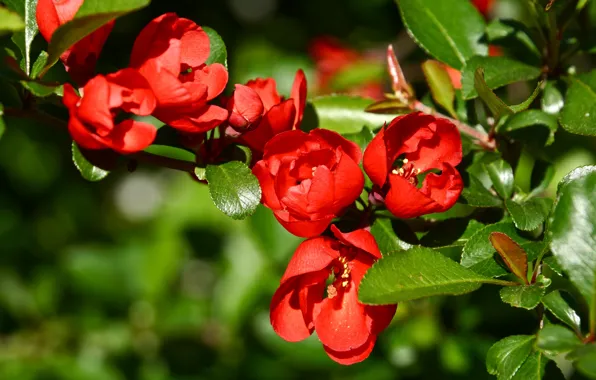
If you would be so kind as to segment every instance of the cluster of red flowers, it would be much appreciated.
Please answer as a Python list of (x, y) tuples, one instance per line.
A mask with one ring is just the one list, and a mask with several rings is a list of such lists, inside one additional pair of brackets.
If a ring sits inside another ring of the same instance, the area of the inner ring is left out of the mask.
[[(224, 98), (220, 96), (227, 84), (228, 74), (223, 64), (206, 64), (210, 54), (210, 40), (206, 32), (193, 22), (169, 12), (153, 20), (141, 31), (133, 46), (129, 67), (107, 75), (94, 75), (94, 63), (113, 24), (104, 26), (70, 48), (61, 59), (81, 89), (65, 84), (64, 103), (70, 112), (69, 129), (73, 139), (86, 149), (111, 149), (124, 154), (141, 151), (152, 143), (157, 131), (152, 125), (132, 119), (116, 121), (121, 114), (152, 115), (187, 135), (198, 136), (219, 126), (222, 140), (230, 139), (253, 150), (252, 169), (262, 188), (262, 203), (272, 210), (278, 221), (291, 233), (308, 239), (300, 244), (291, 260), (271, 303), (271, 322), (276, 332), (287, 341), (298, 341), (306, 338), (315, 330), (329, 356), (341, 364), (351, 364), (364, 360), (370, 353), (378, 335), (391, 321), (397, 305), (377, 306), (362, 305), (358, 300), (358, 287), (365, 273), (381, 255), (376, 242), (365, 223), (351, 232), (342, 232), (332, 223), (354, 205), (364, 190), (365, 179), (359, 163), (374, 184), (368, 193), (370, 207), (385, 204), (388, 210), (399, 218), (411, 218), (429, 213), (445, 211), (455, 203), (463, 187), (462, 180), (455, 166), (462, 160), (460, 134), (451, 122), (418, 112), (398, 117), (378, 132), (363, 154), (358, 145), (329, 130), (315, 129), (306, 134), (299, 129), (306, 103), (306, 79), (301, 70), (297, 72), (289, 100), (279, 96), (274, 79), (259, 79), (236, 85), (232, 96)], [(37, 18), (44, 37), (49, 40), (54, 30), (73, 17), (83, 0), (58, 3), (51, 0), (39, 0)]]

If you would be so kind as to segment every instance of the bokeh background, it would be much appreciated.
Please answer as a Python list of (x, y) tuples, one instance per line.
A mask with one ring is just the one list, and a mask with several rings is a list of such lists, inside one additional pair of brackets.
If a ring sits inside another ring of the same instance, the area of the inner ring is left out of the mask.
[[(211, 204), (206, 186), (191, 181), (186, 174), (139, 165), (133, 174), (121, 169), (97, 184), (84, 181), (71, 163), (69, 134), (36, 122), (8, 119), (6, 132), (0, 143), (0, 379), (114, 380), (269, 379), (490, 379), (483, 361), (491, 344), (508, 335), (532, 333), (538, 324), (533, 314), (501, 304), (496, 287), (485, 286), (475, 293), (455, 298), (436, 298), (400, 305), (391, 327), (380, 336), (377, 346), (368, 361), (344, 368), (327, 358), (316, 336), (299, 343), (288, 343), (276, 336), (269, 323), (268, 304), (290, 257), (300, 240), (284, 231), (264, 207), (246, 221), (230, 221)], [(231, 85), (257, 77), (274, 76), (282, 93), (288, 93), (296, 70), (303, 67), (309, 78), (309, 95), (316, 95), (315, 67), (308, 53), (314, 37), (333, 36), (382, 66), (386, 43), (393, 42), (412, 82), (421, 80), (419, 64), (425, 57), (404, 32), (396, 5), (390, 0), (266, 0), (176, 1), (154, 0), (150, 7), (118, 20), (101, 56), (99, 70), (108, 73), (126, 65), (135, 36), (152, 18), (169, 11), (216, 29), (227, 43)], [(556, 145), (551, 148), (559, 179), (575, 166), (595, 162), (592, 140), (575, 141), (558, 132)], [(493, 10), (493, 16), (523, 17), (516, 0), (501, 0)], [(39, 35), (34, 44), (36, 51), (46, 47)], [(50, 75), (67, 78), (58, 68)]]

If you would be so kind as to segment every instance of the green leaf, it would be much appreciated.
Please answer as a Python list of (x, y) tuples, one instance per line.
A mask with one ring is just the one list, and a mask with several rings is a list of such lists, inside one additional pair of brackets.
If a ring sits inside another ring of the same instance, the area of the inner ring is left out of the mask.
[(498, 232), (491, 232), (489, 236), (489, 240), (512, 273), (514, 274), (528, 284), (527, 276), (528, 268), (528, 261), (526, 252), (515, 242), (505, 234)]
[(219, 63), (223, 65), (227, 68), (228, 67), (227, 58), (227, 50), (224, 42), (220, 35), (213, 29), (209, 27), (203, 26), (203, 30), (207, 33), (210, 41), (210, 54), (208, 58), (205, 63), (208, 65), (215, 63)]
[(94, 31), (116, 18), (144, 7), (150, 3), (150, 0), (85, 0), (75, 15), (74, 19), (57, 28), (53, 34), (48, 49), (48, 59), (44, 71), (46, 71), (58, 61), (62, 53), (77, 42)]
[(428, 60), (422, 63), (422, 69), (431, 91), (432, 96), (435, 102), (449, 112), (452, 117), (457, 118), (457, 115), (454, 108), (455, 90), (452, 84), (450, 77), (442, 63), (432, 60)]
[(475, 73), (478, 68), (484, 68), (484, 79), (488, 88), (492, 89), (496, 89), (511, 83), (522, 81), (532, 80), (540, 76), (541, 72), (540, 69), (512, 59), (504, 57), (493, 57), (475, 56), (468, 60), (462, 71), (462, 95), (465, 100), (476, 98), (479, 94), (475, 88)]
[(474, 87), (477, 91), (478, 95), (487, 106), (495, 118), (497, 120), (506, 115), (515, 113), (489, 88), (484, 79), (484, 72), (483, 68), (477, 68), (474, 74)]
[(37, 78), (41, 71), (45, 66), (47, 62), (48, 56), (47, 52), (43, 51), (41, 51), (38, 57), (33, 64), (33, 66), (31, 72), (31, 78), (35, 79), (36, 78)]
[(534, 143), (538, 142), (540, 146), (547, 146), (554, 142), (554, 135), (558, 128), (558, 122), (556, 117), (547, 113), (535, 109), (531, 109), (511, 115), (505, 122), (497, 127), (496, 132), (500, 134), (504, 133), (515, 139), (519, 139)]
[(497, 276), (507, 273), (504, 269), (499, 266), (493, 257), (496, 251), (490, 242), (489, 237), (492, 232), (500, 232), (505, 234), (521, 246), (524, 247), (524, 243), (528, 243), (529, 240), (519, 235), (512, 222), (501, 222), (495, 224), (489, 225), (474, 234), (465, 245), (463, 250), (461, 264), (465, 267), (472, 269), (477, 272), (487, 276)]
[(407, 251), (391, 253), (376, 262), (363, 278), (358, 291), (360, 301), (367, 304), (392, 304), (397, 302), (406, 301), (437, 295), (458, 295), (471, 292), (479, 288), (482, 284), (491, 280), (459, 265), (454, 261), (431, 249), (423, 247), (415, 247)]
[(377, 218), (371, 227), (371, 233), (375, 238), (381, 252), (385, 255), (392, 252), (406, 250), (412, 247), (412, 245), (398, 238), (392, 225), (391, 219), (383, 218)]
[(546, 365), (548, 361), (540, 352), (535, 352), (530, 355), (519, 369), (512, 378), (512, 380), (542, 380), (545, 370)]
[(502, 205), (502, 201), (488, 190), (482, 184), (476, 177), (470, 176), (470, 185), (464, 188), (460, 196), (465, 200), (467, 204), (476, 207), (499, 207)]
[(503, 339), (493, 345), (488, 352), (486, 362), (488, 372), (493, 375), (497, 375), (498, 380), (508, 380), (513, 378), (530, 354), (532, 350), (534, 340), (534, 336), (528, 335), (515, 335)]
[(593, 200), (596, 193), (596, 166), (586, 166), (575, 169), (560, 182), (554, 208), (549, 222), (548, 233), (551, 243), (551, 249), (557, 261), (568, 275), (571, 281), (585, 298), (590, 310), (590, 324), (592, 332), (596, 326), (596, 256), (593, 251), (596, 244), (596, 204)]
[(14, 34), (12, 39), (19, 48), (23, 57), (23, 64), (21, 65), (27, 75), (30, 75), (30, 55), (31, 45), (35, 36), (38, 34), (38, 28), (36, 20), (36, 14), (37, 0), (24, 0), (12, 8), (23, 18), (25, 26), (25, 30)]
[(501, 198), (506, 199), (510, 198), (512, 194), (513, 190), (513, 172), (511, 167), (506, 161), (502, 160), (498, 160), (484, 166), (492, 182), (494, 188)]
[(19, 15), (3, 7), (0, 7), (0, 19), (2, 22), (0, 25), (0, 36), (20, 31), (25, 28), (25, 24)]
[(508, 54), (512, 49), (514, 54), (524, 61), (529, 61), (537, 64), (541, 62), (542, 55), (530, 36), (532, 34), (525, 25), (521, 22), (509, 19), (505, 20), (501, 19), (497, 19), (490, 22), (487, 26), (486, 32), (489, 42), (497, 42), (499, 46), (507, 46)]
[(553, 291), (543, 297), (542, 302), (546, 308), (548, 310), (557, 318), (572, 328), (576, 331), (580, 332), (580, 325), (581, 321), (580, 318), (575, 311), (566, 302), (561, 295), (559, 291)]
[(374, 60), (376, 61), (362, 61), (353, 63), (342, 69), (331, 78), (330, 87), (333, 91), (342, 91), (373, 82), (382, 83), (386, 74), (386, 69), (382, 62)]
[(77, 169), (81, 174), (83, 178), (89, 181), (95, 182), (104, 179), (109, 173), (109, 171), (104, 170), (91, 164), (83, 154), (77, 144), (73, 140), (72, 145), (72, 159), (74, 164)]
[(45, 97), (49, 96), (53, 94), (57, 94), (62, 93), (63, 89), (62, 85), (58, 84), (54, 84), (46, 83), (35, 81), (21, 81), (20, 83), (28, 90), (34, 95), (38, 97)]
[(538, 82), (534, 90), (530, 96), (527, 99), (520, 103), (515, 105), (511, 105), (509, 106), (511, 110), (515, 113), (523, 112), (523, 111), (527, 110), (538, 96), (540, 93), (543, 86), (544, 81), (539, 81), (541, 82)]
[(574, 332), (561, 325), (550, 324), (545, 326), (538, 332), (537, 339), (537, 347), (542, 350), (556, 353), (567, 352), (577, 348), (577, 346), (581, 344), (580, 340)]
[(510, 214), (516, 227), (521, 230), (530, 231), (534, 230), (542, 225), (549, 213), (552, 205), (552, 200), (548, 198), (533, 198), (520, 203), (512, 200), (506, 200), (505, 203), (507, 210)]
[(484, 20), (470, 2), (458, 0), (396, 0), (399, 7), (404, 24), (416, 42), (432, 56), (454, 68), (460, 70), (465, 64), (468, 59), (475, 55), (486, 55), (488, 51), (486, 44), (482, 42), (485, 26)]
[(571, 84), (567, 91), (565, 104), (560, 114), (560, 118), (561, 126), (566, 130), (571, 133), (582, 135), (592, 136), (596, 135), (596, 70), (592, 72), (572, 77), (570, 77)]
[(370, 128), (364, 127), (360, 132), (356, 133), (348, 134), (344, 134), (343, 137), (359, 145), (363, 152), (367, 146), (374, 137), (374, 134)]
[(209, 184), (209, 190), (211, 198), (219, 210), (234, 219), (243, 219), (252, 214), (256, 209), (260, 202), (261, 196), (261, 189), (258, 181), (251, 171), (244, 163), (237, 161), (231, 161), (220, 165), (208, 165), (206, 168), (206, 177)]
[(406, 113), (410, 112), (410, 107), (400, 100), (396, 99), (388, 98), (390, 99), (384, 99), (373, 103), (367, 106), (365, 110), (366, 112), (380, 114), (393, 114), (393, 115)]
[(577, 349), (569, 354), (566, 359), (573, 361), (575, 366), (578, 370), (580, 372), (589, 378), (596, 379), (596, 345), (586, 345)]
[(548, 114), (557, 115), (563, 107), (565, 100), (560, 90), (556, 87), (556, 82), (548, 80), (543, 91), (543, 95), (541, 99), (541, 109)]
[(327, 96), (322, 96), (312, 99), (311, 103), (314, 108), (316, 119), (315, 123), (303, 121), (303, 129), (310, 130), (316, 128), (328, 129), (343, 134), (348, 134), (359, 133), (365, 126), (374, 130), (391, 121), (397, 115), (390, 115), (370, 113), (364, 111), (367, 106), (373, 103), (373, 100), (360, 97), (343, 95), (331, 95)]
[(513, 286), (505, 287), (500, 290), (500, 296), (502, 301), (516, 308), (522, 308), (530, 310), (535, 308), (540, 302), (545, 293), (545, 288), (540, 283), (527, 286)]
[(554, 256), (550, 256), (543, 259), (543, 263), (547, 265), (549, 268), (560, 276), (564, 276), (563, 269), (559, 264)]

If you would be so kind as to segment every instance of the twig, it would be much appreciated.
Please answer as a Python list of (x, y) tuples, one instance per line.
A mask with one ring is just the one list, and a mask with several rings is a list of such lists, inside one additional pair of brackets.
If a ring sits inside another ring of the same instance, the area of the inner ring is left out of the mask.
[(496, 148), (495, 140), (493, 139), (487, 134), (477, 130), (468, 125), (450, 117), (436, 111), (420, 102), (421, 101), (416, 101), (411, 104), (412, 109), (418, 111), (438, 117), (446, 119), (453, 123), (457, 127), (460, 132), (465, 134), (475, 139), (478, 144), (484, 148), (488, 150), (494, 151)]

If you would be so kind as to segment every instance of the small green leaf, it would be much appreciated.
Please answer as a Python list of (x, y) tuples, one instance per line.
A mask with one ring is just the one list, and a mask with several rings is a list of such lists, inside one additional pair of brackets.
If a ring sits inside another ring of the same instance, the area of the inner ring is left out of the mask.
[(528, 231), (536, 230), (546, 219), (550, 211), (553, 201), (548, 198), (533, 198), (520, 203), (512, 200), (506, 200), (505, 203), (507, 210), (510, 214), (516, 227), (521, 230)]
[(575, 311), (566, 302), (561, 295), (559, 291), (553, 291), (542, 298), (542, 302), (546, 308), (548, 310), (557, 318), (572, 328), (576, 331), (580, 331), (580, 325), (581, 321), (580, 318)]
[(544, 351), (549, 351), (555, 353), (567, 352), (576, 348), (582, 343), (574, 332), (563, 326), (559, 325), (550, 324), (545, 326), (538, 332), (537, 339), (537, 347)]
[(476, 177), (470, 176), (470, 185), (464, 188), (460, 196), (465, 200), (467, 204), (476, 207), (499, 207), (502, 205), (502, 201), (499, 198), (492, 194), (490, 190), (486, 189), (480, 181)]
[(508, 273), (494, 260), (495, 249), (490, 242), (489, 237), (492, 232), (500, 232), (506, 235), (525, 249), (524, 243), (528, 243), (529, 240), (519, 235), (513, 224), (509, 222), (502, 222), (489, 225), (474, 234), (465, 245), (463, 250), (461, 264), (465, 267), (472, 269), (477, 272), (487, 276), (498, 276)]
[(457, 295), (471, 292), (477, 289), (485, 282), (490, 282), (491, 280), (459, 265), (454, 261), (431, 249), (423, 247), (414, 247), (407, 251), (390, 253), (375, 263), (362, 280), (358, 291), (360, 301), (367, 304), (389, 304), (437, 295)]
[(528, 282), (527, 277), (528, 261), (526, 252), (515, 242), (505, 234), (498, 232), (491, 232), (489, 236), (491, 243), (512, 273), (522, 280), (527, 284)]
[(25, 24), (19, 15), (3, 7), (0, 7), (0, 19), (2, 22), (0, 25), (0, 36), (20, 31), (25, 28)]
[(527, 358), (521, 367), (517, 370), (515, 374), (512, 378), (512, 380), (542, 380), (545, 372), (545, 368), (548, 361), (541, 352), (534, 352)]
[(582, 135), (592, 136), (596, 135), (596, 70), (589, 73), (570, 77), (571, 84), (568, 89), (566, 95), (566, 100), (560, 115), (561, 126), (566, 130), (571, 133)]
[(506, 134), (512, 138), (527, 141), (536, 145), (547, 146), (554, 142), (554, 135), (558, 128), (558, 122), (556, 117), (547, 113), (537, 110), (532, 109), (517, 113), (507, 118), (505, 122), (497, 127), (496, 132), (500, 134)]
[(454, 108), (455, 92), (450, 77), (442, 63), (432, 60), (428, 60), (422, 63), (422, 69), (431, 91), (432, 96), (435, 102), (449, 112), (452, 117), (457, 118), (457, 115)]
[(104, 170), (91, 164), (83, 155), (77, 144), (73, 140), (72, 145), (72, 157), (74, 165), (81, 174), (83, 178), (89, 181), (95, 182), (104, 179), (109, 173), (109, 171)]
[(487, 370), (490, 374), (497, 376), (498, 380), (511, 380), (531, 353), (534, 341), (534, 336), (526, 335), (515, 335), (503, 339), (493, 345), (488, 351), (486, 360)]
[(227, 50), (224, 42), (220, 35), (213, 29), (209, 27), (203, 26), (203, 30), (207, 33), (210, 41), (210, 54), (208, 58), (205, 63), (208, 65), (215, 63), (219, 63), (223, 65), (227, 68), (228, 65), (227, 60)]
[(540, 93), (543, 86), (544, 81), (539, 81), (534, 90), (530, 96), (527, 99), (520, 103), (515, 105), (511, 105), (509, 106), (511, 110), (515, 113), (523, 112), (523, 111), (527, 110), (538, 96)]
[(483, 19), (470, 2), (458, 0), (443, 0), (439, 1), (417, 0), (396, 0), (405, 26), (418, 44), (430, 54), (440, 61), (460, 71), (468, 59), (475, 55), (486, 55), (488, 51), (487, 46), (482, 40), (484, 34), (485, 24)]
[(485, 165), (486, 170), (492, 182), (494, 188), (501, 198), (506, 199), (510, 198), (512, 194), (513, 190), (513, 172), (511, 167), (506, 161), (502, 160), (497, 160)]
[(364, 111), (368, 106), (374, 102), (372, 100), (354, 96), (340, 95), (330, 95), (328, 96), (322, 96), (312, 99), (311, 103), (314, 108), (316, 115), (316, 121), (308, 126), (306, 120), (302, 123), (303, 129), (310, 130), (316, 128), (328, 129), (343, 134), (348, 134), (359, 133), (365, 126), (373, 130), (378, 128), (391, 121), (396, 115), (376, 114)]
[(540, 69), (512, 59), (504, 57), (495, 57), (475, 56), (468, 60), (462, 71), (462, 94), (465, 101), (480, 96), (475, 88), (475, 73), (478, 68), (484, 68), (484, 79), (486, 84), (489, 89), (496, 89), (511, 83), (522, 81), (532, 80), (540, 76), (541, 72)]
[(500, 290), (500, 296), (502, 301), (516, 308), (522, 308), (530, 310), (535, 308), (540, 302), (545, 292), (545, 288), (540, 283), (527, 286), (513, 286), (505, 287)]
[(371, 227), (370, 232), (375, 238), (381, 252), (385, 255), (392, 252), (406, 250), (412, 247), (412, 245), (403, 241), (398, 238), (392, 225), (392, 220), (385, 218), (377, 218)]
[(28, 77), (30, 73), (30, 57), (31, 45), (35, 36), (38, 34), (38, 28), (36, 20), (36, 14), (37, 0), (24, 0), (14, 3), (12, 8), (23, 18), (25, 26), (25, 30), (22, 32), (15, 33), (12, 38), (13, 42), (18, 46), (23, 58), (21, 66)]
[(568, 275), (571, 281), (585, 298), (590, 310), (590, 325), (592, 331), (596, 326), (596, 256), (593, 251), (596, 244), (596, 203), (594, 203), (594, 194), (596, 194), (596, 166), (586, 166), (575, 169), (559, 183), (557, 198), (549, 223), (547, 235), (550, 239), (552, 251), (557, 261)]
[(48, 56), (47, 52), (43, 51), (41, 51), (38, 57), (33, 64), (33, 66), (31, 72), (31, 78), (35, 79), (36, 78), (37, 78), (41, 71), (45, 66), (47, 62)]
[[(85, 0), (75, 15), (74, 19), (57, 28), (53, 34), (49, 46), (47, 63), (43, 71), (46, 71), (58, 61), (62, 53), (84, 37), (111, 21), (126, 14), (147, 6), (151, 0)], [(33, 9), (33, 18), (35, 18), (35, 9)]]
[(547, 265), (549, 268), (560, 276), (564, 276), (563, 269), (556, 260), (555, 256), (550, 256), (543, 259), (543, 263)]
[(484, 72), (483, 68), (477, 68), (474, 73), (474, 86), (479, 96), (487, 106), (495, 118), (497, 120), (506, 115), (515, 113), (489, 88), (484, 79)]
[(410, 112), (409, 106), (397, 99), (384, 99), (368, 105), (365, 109), (366, 112), (380, 114), (389, 114), (393, 115), (402, 114)]
[(553, 115), (557, 115), (563, 107), (565, 100), (560, 90), (556, 87), (556, 82), (548, 80), (543, 91), (543, 95), (541, 99), (541, 108), (543, 112)]
[(258, 181), (251, 171), (244, 163), (237, 161), (232, 161), (219, 165), (208, 165), (206, 168), (206, 177), (209, 184), (209, 189), (210, 195), (217, 208), (227, 215), (234, 219), (243, 219), (252, 214), (256, 209), (260, 202), (261, 196), (261, 189)]
[(35, 81), (21, 81), (22, 86), (28, 90), (34, 95), (38, 97), (46, 97), (61, 92), (63, 88), (61, 84), (52, 84)]

